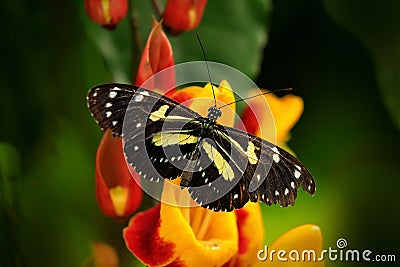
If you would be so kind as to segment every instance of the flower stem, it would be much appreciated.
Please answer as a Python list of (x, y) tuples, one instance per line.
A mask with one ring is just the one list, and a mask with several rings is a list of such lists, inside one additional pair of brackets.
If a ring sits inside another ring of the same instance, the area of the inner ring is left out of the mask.
[(138, 68), (140, 61), (140, 57), (142, 50), (142, 44), (139, 31), (139, 25), (137, 17), (137, 13), (135, 7), (135, 0), (130, 0), (129, 4), (130, 12), (130, 20), (129, 22), (131, 33), (131, 83), (134, 84), (136, 79), (136, 76)]
[(158, 1), (156, 0), (151, 0), (152, 5), (155, 12), (155, 14), (157, 18), (157, 20), (160, 20), (162, 16), (160, 5)]

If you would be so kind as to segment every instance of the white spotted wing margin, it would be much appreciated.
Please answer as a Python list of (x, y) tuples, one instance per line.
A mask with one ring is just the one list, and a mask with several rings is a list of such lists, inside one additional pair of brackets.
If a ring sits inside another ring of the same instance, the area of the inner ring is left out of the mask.
[[(255, 202), (259, 201), (268, 205), (272, 205), (278, 203), (283, 207), (289, 206), (293, 206), (297, 197), (297, 189), (300, 187), (311, 195), (314, 195), (316, 189), (314, 180), (311, 174), (303, 164), (294, 156), (285, 150), (257, 136), (229, 127), (224, 127), (227, 133), (225, 137), (233, 141), (233, 148), (243, 151), (250, 147), (249, 144), (254, 145), (254, 154), (252, 159), (249, 154), (244, 154), (250, 159), (242, 180), (248, 182), (249, 201)], [(251, 162), (256, 155), (257, 162)]]
[(138, 88), (139, 87), (111, 83), (109, 84), (98, 85), (90, 90), (87, 97), (87, 103), (93, 117), (97, 123), (98, 123), (102, 130), (111, 129), (114, 136), (122, 137), (122, 129), (125, 113), (132, 97)]

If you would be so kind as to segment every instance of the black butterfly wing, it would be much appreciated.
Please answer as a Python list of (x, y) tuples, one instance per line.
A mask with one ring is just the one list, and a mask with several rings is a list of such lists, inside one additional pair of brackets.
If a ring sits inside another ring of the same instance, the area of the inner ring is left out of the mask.
[(249, 181), (249, 192), (250, 200), (254, 202), (259, 201), (271, 205), (279, 202), (280, 206), (289, 206), (293, 205), (297, 196), (297, 190), (300, 186), (307, 192), (312, 195), (315, 193), (315, 183), (311, 174), (303, 164), (295, 157), (288, 152), (269, 142), (261, 138), (233, 128), (225, 127), (230, 139), (234, 140), (235, 147), (239, 146), (246, 152), (245, 156), (249, 157), (249, 163), (244, 173), (243, 180)]
[[(250, 200), (254, 202), (260, 201), (270, 205), (278, 203), (282, 206), (288, 206), (293, 205), (297, 196), (297, 189), (301, 186), (304, 190), (313, 195), (315, 191), (315, 183), (309, 171), (292, 155), (286, 151), (258, 137), (233, 128), (216, 125), (212, 139), (215, 143), (213, 147), (224, 159), (231, 167), (234, 171), (234, 177), (230, 180), (219, 178), (209, 182), (207, 178), (221, 176), (215, 163), (211, 164), (205, 171), (206, 175), (199, 177), (199, 173), (193, 173), (192, 181), (189, 185), (189, 191), (194, 199), (204, 207), (218, 211), (229, 211), (242, 207)], [(204, 186), (204, 182), (208, 182), (208, 189)]]
[(249, 201), (248, 186), (248, 181), (242, 178), (245, 171), (248, 159), (239, 154), (239, 152), (232, 144), (229, 139), (223, 138), (226, 133), (224, 127), (214, 125), (215, 129), (209, 133), (203, 134), (202, 139), (197, 146), (194, 159), (192, 157), (194, 168), (190, 168), (182, 174), (181, 185), (187, 186), (192, 198), (202, 206), (215, 211), (230, 211), (241, 208)]
[(138, 88), (139, 87), (112, 83), (96, 86), (90, 90), (87, 97), (87, 103), (93, 117), (97, 123), (98, 123), (102, 130), (111, 129), (114, 136), (119, 136), (121, 138), (123, 122), (126, 110), (132, 97)]
[(93, 88), (88, 95), (88, 104), (93, 116), (103, 130), (108, 128), (112, 129), (114, 135), (123, 137), (124, 145), (124, 152), (128, 162), (142, 177), (152, 181), (161, 181), (165, 178), (174, 179), (180, 175), (185, 166), (185, 162), (194, 150), (201, 128), (196, 119), (200, 115), (175, 101), (169, 98), (148, 90), (134, 86), (122, 84), (105, 84)]

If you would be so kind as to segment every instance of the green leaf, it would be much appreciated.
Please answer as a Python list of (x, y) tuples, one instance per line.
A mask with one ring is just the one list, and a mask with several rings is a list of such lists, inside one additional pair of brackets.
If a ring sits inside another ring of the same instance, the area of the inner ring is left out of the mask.
[(400, 107), (399, 103), (400, 97), (400, 77), (399, 73), (400, 65), (400, 36), (399, 32), (400, 24), (400, 20), (398, 14), (398, 10), (400, 10), (400, 1), (385, 1), (383, 5), (374, 1), (358, 1), (336, 0), (325, 0), (324, 3), (327, 10), (331, 17), (339, 24), (361, 41), (371, 55), (376, 71), (376, 80), (381, 91), (383, 100), (392, 118), (400, 130)]
[(198, 28), (193, 31), (184, 33), (177, 37), (170, 38), (177, 63), (190, 61), (203, 60), (203, 56), (195, 35), (198, 31), (206, 52), (207, 60), (223, 63), (233, 67), (243, 72), (251, 78), (255, 78), (259, 71), (263, 55), (263, 51), (267, 41), (267, 33), (268, 21), (272, 7), (271, 1), (237, 1), (209, 1), (206, 6), (202, 20)]

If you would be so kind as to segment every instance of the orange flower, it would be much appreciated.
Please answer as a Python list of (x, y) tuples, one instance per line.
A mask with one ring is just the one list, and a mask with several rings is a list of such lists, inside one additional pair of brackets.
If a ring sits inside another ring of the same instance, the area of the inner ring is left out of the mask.
[[(304, 104), (302, 98), (294, 95), (288, 94), (281, 98), (273, 94), (266, 94), (268, 95), (253, 98), (247, 101), (247, 106), (242, 113), (241, 117), (243, 121), (246, 131), (250, 133), (261, 137), (280, 146), (285, 147), (285, 144), (290, 138), (289, 132), (300, 118), (304, 108)], [(273, 121), (267, 121), (269, 118), (264, 114), (269, 108), (273, 117)], [(252, 96), (261, 93), (257, 90), (249, 92), (248, 96)], [(275, 133), (271, 134), (270, 128), (272, 123), (275, 128)], [(270, 108), (266, 107), (266, 101)]]
[[(162, 29), (162, 25), (156, 21), (153, 21), (153, 27), (151, 33), (150, 33), (140, 61), (136, 78), (136, 85), (141, 86), (145, 82), (144, 88), (154, 90), (163, 93), (167, 92), (172, 93), (171, 88), (175, 88), (175, 75), (174, 68), (168, 68), (174, 65), (173, 54), (171, 44)], [(149, 79), (157, 73), (159, 74), (154, 79)]]
[(114, 29), (120, 20), (121, 21), (125, 17), (128, 11), (128, 0), (85, 0), (84, 3), (86, 12), (93, 22), (100, 24), (104, 27), (108, 29)]
[[(122, 149), (122, 139), (118, 137), (112, 137), (111, 131), (106, 131), (98, 148), (96, 159), (96, 193), (98, 202), (101, 209), (105, 215), (117, 218), (124, 218), (134, 213), (140, 205), (142, 197), (142, 192), (134, 180), (139, 181), (139, 176), (136, 172), (132, 171), (135, 179), (132, 177), (126, 164)], [(159, 79), (150, 80), (150, 82), (146, 82), (146, 88), (165, 92), (169, 89), (175, 87), (175, 76), (174, 69), (169, 67), (174, 64), (171, 46), (165, 34), (164, 34), (160, 23), (154, 22), (153, 28), (150, 34), (145, 48), (142, 57), (138, 71), (136, 83), (140, 85), (161, 70), (167, 68), (169, 70), (158, 76)], [(172, 89), (170, 93), (175, 92)]]
[(206, 6), (207, 0), (168, 0), (163, 16), (164, 24), (169, 30), (173, 34), (178, 34), (184, 31), (189, 31), (193, 29), (198, 26), (202, 18), (203, 12)]
[(126, 165), (122, 149), (122, 139), (118, 137), (113, 137), (111, 131), (107, 130), (104, 134), (97, 151), (96, 160), (96, 191), (97, 201), (103, 213), (108, 216), (116, 218), (125, 218), (134, 213), (140, 205), (142, 197), (142, 191), (131, 175)]

